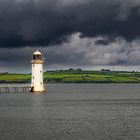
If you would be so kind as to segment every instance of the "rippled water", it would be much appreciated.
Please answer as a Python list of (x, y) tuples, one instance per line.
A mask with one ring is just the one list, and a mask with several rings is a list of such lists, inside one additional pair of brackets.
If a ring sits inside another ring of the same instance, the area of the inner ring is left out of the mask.
[(45, 94), (17, 93), (0, 94), (0, 140), (139, 140), (140, 138), (140, 84), (47, 84), (47, 91)]

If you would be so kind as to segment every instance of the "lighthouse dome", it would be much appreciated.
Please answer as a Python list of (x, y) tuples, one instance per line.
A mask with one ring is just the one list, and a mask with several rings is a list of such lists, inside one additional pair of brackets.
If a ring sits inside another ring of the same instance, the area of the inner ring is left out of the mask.
[(35, 55), (41, 55), (41, 52), (38, 50), (37, 50), (32, 54)]

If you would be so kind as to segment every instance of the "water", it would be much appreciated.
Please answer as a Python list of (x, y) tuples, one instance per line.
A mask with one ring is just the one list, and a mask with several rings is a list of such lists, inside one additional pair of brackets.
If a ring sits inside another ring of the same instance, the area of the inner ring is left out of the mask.
[(47, 87), (47, 92), (41, 95), (28, 93), (24, 93), (0, 94), (0, 140), (139, 140), (140, 138), (140, 84), (48, 84)]

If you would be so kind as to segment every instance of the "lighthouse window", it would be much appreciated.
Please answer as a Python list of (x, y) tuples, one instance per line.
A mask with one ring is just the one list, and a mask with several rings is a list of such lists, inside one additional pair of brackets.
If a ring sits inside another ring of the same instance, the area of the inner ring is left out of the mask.
[(36, 60), (40, 60), (41, 59), (41, 55), (33, 55), (33, 59)]
[(42, 85), (42, 81), (40, 84)]
[(34, 65), (33, 66), (34, 68)]
[(37, 55), (38, 59), (41, 59), (41, 55)]
[(34, 80), (34, 75), (33, 78)]
[(42, 73), (42, 71), (39, 72)]

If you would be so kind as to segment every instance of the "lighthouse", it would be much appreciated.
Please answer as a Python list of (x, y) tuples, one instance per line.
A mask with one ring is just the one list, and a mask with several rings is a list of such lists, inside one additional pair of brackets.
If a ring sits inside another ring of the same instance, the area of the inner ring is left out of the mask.
[(36, 50), (33, 54), (33, 58), (31, 62), (32, 67), (32, 71), (31, 84), (31, 90), (29, 91), (34, 92), (44, 92), (45, 90), (43, 82), (43, 62), (44, 62), (42, 58), (42, 55), (40, 51)]

